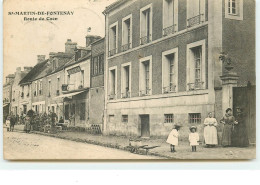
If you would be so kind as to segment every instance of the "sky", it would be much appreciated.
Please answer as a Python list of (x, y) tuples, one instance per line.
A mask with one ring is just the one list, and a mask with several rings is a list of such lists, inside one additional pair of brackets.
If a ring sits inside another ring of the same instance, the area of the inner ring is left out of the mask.
[[(4, 77), (15, 72), (17, 67), (34, 66), (37, 62), (37, 55), (46, 55), (47, 59), (50, 52), (65, 52), (65, 42), (70, 38), (73, 42), (77, 42), (79, 46), (85, 46), (85, 35), (90, 34), (104, 36), (105, 30), (105, 18), (102, 13), (105, 7), (116, 1), (114, 0), (36, 0), (4, 0), (4, 24), (3, 22), (4, 29)], [(46, 12), (59, 11), (74, 11), (73, 15), (43, 15), (45, 16), (37, 15), (10, 15), (10, 12), (23, 12), (25, 11), (30, 11), (35, 12), (42, 11)], [(58, 20), (52, 21), (24, 21), (24, 17), (34, 17), (38, 19), (41, 17), (45, 18), (49, 17), (54, 18), (52, 17), (58, 18)], [(91, 32), (87, 32), (87, 27), (91, 27)]]

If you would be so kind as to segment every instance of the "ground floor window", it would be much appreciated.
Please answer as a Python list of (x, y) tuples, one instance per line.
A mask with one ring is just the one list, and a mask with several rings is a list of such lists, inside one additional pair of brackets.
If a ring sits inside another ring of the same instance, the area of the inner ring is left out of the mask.
[(197, 124), (195, 123), (201, 123), (201, 113), (189, 113), (189, 123), (193, 124), (193, 123)]
[(114, 122), (114, 115), (109, 115), (109, 122)]
[(164, 123), (173, 123), (174, 121), (174, 115), (172, 114), (165, 114), (164, 117)]
[(85, 120), (85, 111), (86, 107), (85, 103), (81, 103), (80, 106), (80, 120)]
[(128, 115), (122, 115), (122, 122), (127, 123), (128, 123)]

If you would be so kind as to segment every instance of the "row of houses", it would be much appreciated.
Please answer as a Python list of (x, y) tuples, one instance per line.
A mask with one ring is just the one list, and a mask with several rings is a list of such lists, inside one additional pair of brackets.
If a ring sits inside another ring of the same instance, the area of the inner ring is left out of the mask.
[[(77, 47), (75, 43), (67, 41), (65, 53), (50, 53), (49, 59), (41, 61), (19, 82), (20, 90), (15, 92), (18, 97), (12, 96), (15, 100), (12, 104), (16, 104), (16, 99), (20, 101), (19, 107), (12, 106), (12, 110), (19, 114), (19, 110), (32, 109), (40, 112), (50, 110), (54, 111), (68, 119), (72, 116), (74, 125), (95, 124), (102, 124), (103, 132), (112, 134), (127, 135), (133, 135), (145, 137), (167, 135), (174, 123), (180, 123), (187, 127), (193, 124), (200, 126), (208, 112), (214, 112), (218, 121), (223, 115), (226, 108), (233, 107), (233, 101), (232, 88), (236, 86), (246, 86), (248, 81), (255, 86), (255, 2), (251, 0), (221, 0), (217, 1), (201, 0), (119, 0), (104, 9), (105, 21), (105, 37), (94, 41), (91, 45), (87, 44), (85, 48)], [(219, 58), (224, 54), (232, 63), (232, 73), (225, 67), (225, 63)], [(39, 56), (40, 61), (44, 56)]]
[[(84, 127), (88, 124), (94, 124), (103, 125), (103, 119), (104, 101), (100, 101), (104, 95), (104, 39), (99, 36), (89, 35), (86, 38), (86, 47), (81, 47), (76, 44), (78, 43), (72, 42), (69, 38), (65, 44), (65, 52), (50, 52), (47, 60), (44, 55), (38, 55), (37, 64), (33, 67), (25, 67), (23, 72), (19, 66), (14, 75), (11, 75), (13, 78), (9, 84), (10, 89), (4, 88), (5, 96), (10, 96), (9, 101), (5, 102), (6, 107), (10, 106), (10, 111), (19, 116), (31, 109), (40, 114), (44, 113), (55, 112), (59, 118), (62, 117), (66, 120), (70, 120), (70, 125)], [(96, 60), (98, 60), (98, 73), (96, 73)], [(10, 75), (5, 77), (9, 79)], [(95, 64), (91, 62), (95, 60)], [(90, 106), (93, 108), (90, 111)]]

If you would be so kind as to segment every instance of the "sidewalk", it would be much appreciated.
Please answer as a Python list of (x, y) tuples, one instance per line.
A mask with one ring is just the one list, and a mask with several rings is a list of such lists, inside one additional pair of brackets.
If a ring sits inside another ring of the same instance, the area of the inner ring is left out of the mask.
[[(163, 138), (150, 138), (148, 139), (142, 139), (142, 144), (150, 146), (160, 146), (153, 149), (148, 152), (148, 155), (152, 155), (159, 156), (164, 158), (173, 159), (223, 159), (221, 160), (230, 159), (252, 159), (256, 157), (256, 147), (254, 146), (243, 148), (230, 147), (224, 148), (220, 146), (213, 148), (206, 148), (201, 145), (197, 147), (197, 152), (191, 152), (191, 148), (187, 141), (179, 141), (179, 146), (176, 147), (177, 153), (171, 153), (169, 144), (166, 143), (166, 138), (162, 139)], [(128, 150), (126, 148), (129, 144), (129, 138), (122, 136), (112, 136), (94, 135), (88, 134), (84, 132), (77, 132), (65, 131), (59, 132), (55, 134), (46, 133), (35, 131), (30, 132), (32, 133), (39, 134), (73, 141), (93, 144), (102, 146), (106, 147), (115, 148), (123, 150)], [(23, 125), (16, 125), (14, 130), (23, 131)], [(145, 154), (145, 150), (140, 150), (141, 153)]]

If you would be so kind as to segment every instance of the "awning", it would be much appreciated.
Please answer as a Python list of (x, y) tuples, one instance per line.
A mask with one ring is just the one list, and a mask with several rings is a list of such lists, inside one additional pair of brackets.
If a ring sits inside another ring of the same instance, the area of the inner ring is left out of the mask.
[(4, 104), (3, 105), (4, 108), (6, 106), (10, 104), (8, 103)]
[(71, 97), (84, 92), (85, 91), (79, 91), (81, 92), (77, 92), (65, 94), (55, 97), (56, 98), (60, 98)]

